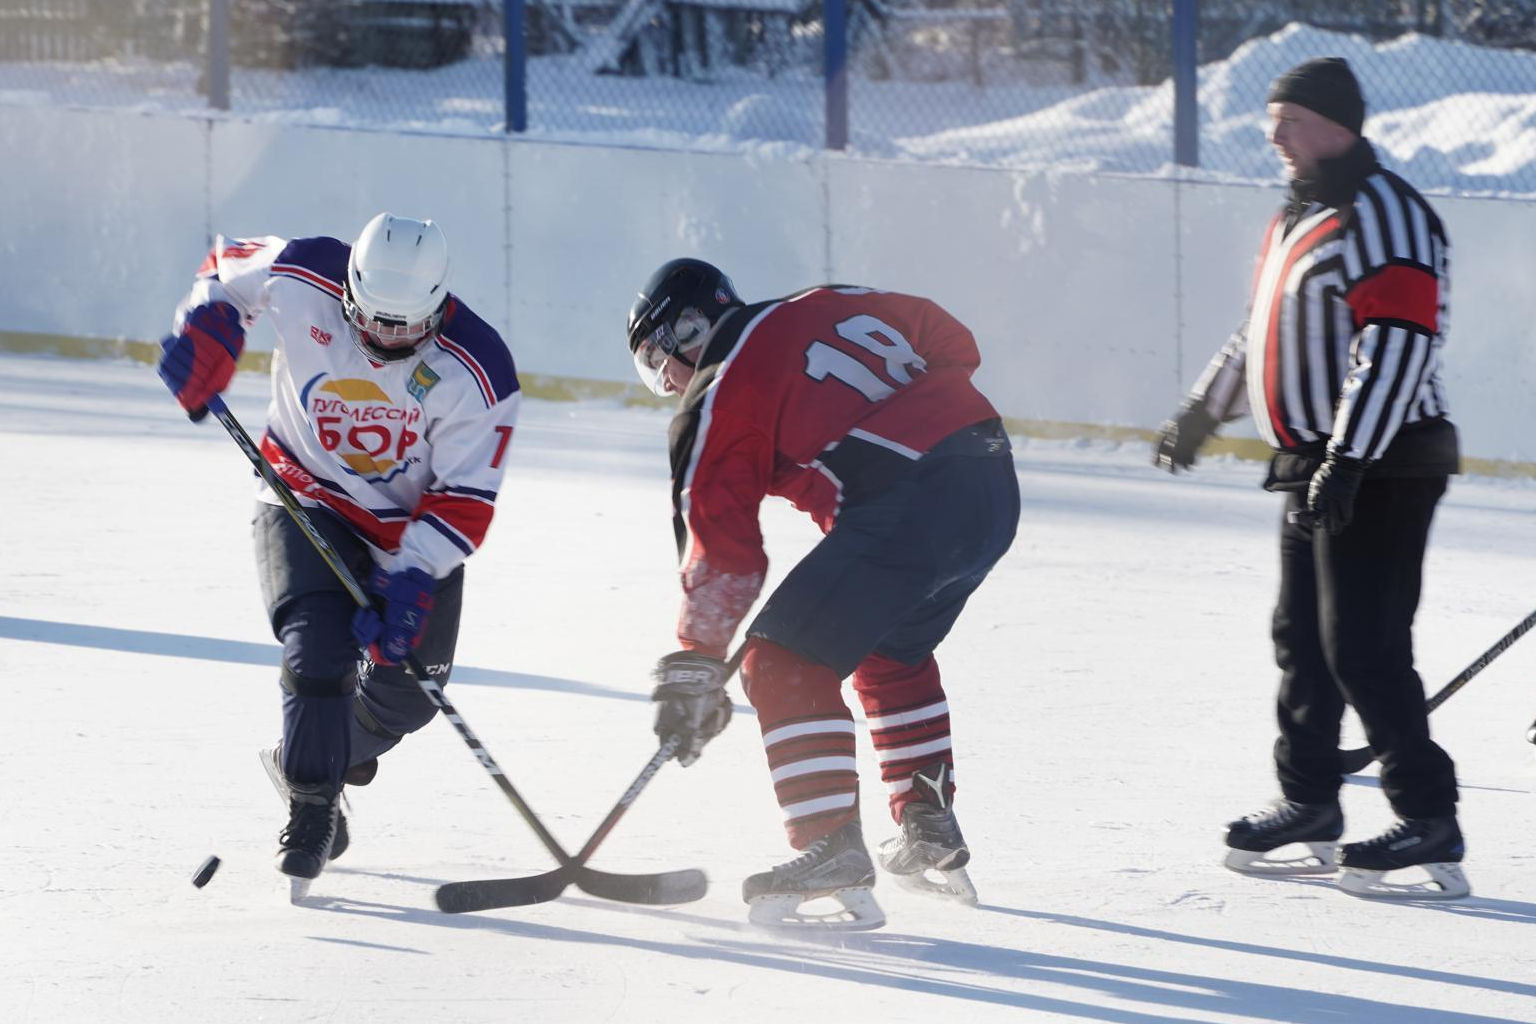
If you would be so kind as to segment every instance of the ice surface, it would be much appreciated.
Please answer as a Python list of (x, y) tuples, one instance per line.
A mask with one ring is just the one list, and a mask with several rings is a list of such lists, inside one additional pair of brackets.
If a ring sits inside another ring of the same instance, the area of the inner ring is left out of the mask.
[[(276, 648), (262, 618), (248, 536), (250, 468), (215, 422), (188, 425), (147, 366), (0, 355), (0, 436), (6, 473), (0, 577), (0, 647), (9, 683), (3, 744), (5, 842), (0, 844), (0, 1021), (19, 1022), (455, 1022), (743, 1024), (1000, 1022), (1450, 1024), (1536, 1021), (1536, 813), (1532, 749), (1521, 737), (1536, 708), (1536, 640), (1518, 644), (1434, 715), (1435, 732), (1459, 760), (1473, 899), (1449, 905), (1378, 905), (1347, 897), (1322, 880), (1256, 880), (1221, 869), (1220, 825), (1272, 796), (1269, 621), (1278, 499), (1257, 489), (1258, 465), (1217, 459), (1176, 480), (1152, 470), (1141, 445), (1020, 441), (1017, 462), (1025, 499), (1021, 537), (942, 648), (959, 760), (959, 803), (982, 905), (973, 910), (878, 886), (890, 922), (879, 932), (815, 941), (751, 929), (738, 895), (742, 877), (787, 857), (753, 719), (744, 712), (691, 769), (666, 766), (599, 851), (594, 865), (623, 872), (700, 865), (714, 882), (703, 902), (672, 909), (629, 908), (570, 893), (550, 905), (454, 918), (430, 909), (438, 882), (546, 870), (552, 862), (447, 724), (435, 722), (387, 757), (373, 786), (354, 792), (353, 848), (314, 884), (317, 907), (292, 908), (271, 860), (282, 815), (255, 755), (279, 730)], [(646, 671), (670, 643), (677, 602), (662, 413), (610, 405), (528, 402), (490, 541), (470, 562), (455, 703), (554, 833), (574, 850), (653, 751)], [(1418, 630), (1418, 661), (1431, 688), (1448, 680), (1536, 604), (1536, 486), (1527, 481), (1457, 480), (1436, 524)], [(809, 524), (777, 502), (763, 516), (775, 579), (816, 536)], [(1389, 817), (1373, 776), (1345, 787), (1349, 837), (1372, 835)], [(866, 830), (874, 842), (890, 833), (866, 737), (860, 736)], [(263, 420), (265, 381), (242, 374), (230, 403), (252, 430)], [(198, 891), (188, 875), (211, 852), (224, 858), (218, 877)]]

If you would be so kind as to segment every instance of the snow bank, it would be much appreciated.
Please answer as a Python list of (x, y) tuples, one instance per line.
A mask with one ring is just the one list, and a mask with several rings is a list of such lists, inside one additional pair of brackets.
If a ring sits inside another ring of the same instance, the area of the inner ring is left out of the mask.
[[(1301, 60), (1323, 55), (1345, 56), (1360, 75), (1368, 100), (1367, 134), (1380, 144), (1384, 158), (1427, 192), (1536, 195), (1536, 53), (1488, 49), (1412, 34), (1378, 45), (1366, 39), (1294, 24), (1200, 69), (1201, 176), (1210, 180), (1274, 181), (1281, 172), (1263, 137), (1265, 96), (1273, 78)], [(1087, 88), (1027, 83), (1015, 70), (1004, 83), (874, 81), (856, 76), (851, 83), (850, 148), (855, 155), (973, 165), (1154, 175), (1172, 174), (1172, 85)], [(529, 137), (550, 141), (746, 153), (777, 158), (822, 145), (822, 83), (807, 69), (792, 69), (773, 77), (728, 68), (709, 81), (591, 75), (580, 55), (533, 58), (529, 67)], [(292, 124), (366, 127), (474, 136), (503, 130), (501, 61), (496, 55), (483, 56), (427, 72), (373, 68), (276, 71), (237, 69), (233, 80), (234, 117)], [(205, 113), (194, 66), (113, 60), (90, 65), (0, 63), (0, 104), (88, 106)]]

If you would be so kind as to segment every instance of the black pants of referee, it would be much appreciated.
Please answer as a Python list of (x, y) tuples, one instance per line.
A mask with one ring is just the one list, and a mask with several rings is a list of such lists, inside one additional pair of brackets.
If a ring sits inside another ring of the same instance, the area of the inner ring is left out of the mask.
[[(1313, 804), (1335, 801), (1342, 782), (1338, 746), (1345, 704), (1356, 708), (1368, 742), (1381, 761), (1381, 785), (1395, 813), (1406, 818), (1449, 815), (1455, 812), (1457, 789), (1453, 760), (1430, 737), (1423, 684), (1414, 667), (1411, 628), (1420, 596), (1423, 559), (1435, 506), (1446, 490), (1447, 478), (1366, 478), (1356, 499), (1353, 522), (1336, 536), (1282, 519), (1280, 538), (1280, 593), (1272, 624), (1277, 663), (1282, 673), (1277, 705), (1280, 734), (1273, 749), (1282, 792), (1289, 799)], [(1286, 513), (1304, 508), (1305, 494), (1287, 494)]]

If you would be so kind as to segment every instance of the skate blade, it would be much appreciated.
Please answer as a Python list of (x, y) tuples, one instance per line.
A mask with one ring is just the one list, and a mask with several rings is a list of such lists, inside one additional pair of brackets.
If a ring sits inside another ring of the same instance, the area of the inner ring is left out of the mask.
[[(877, 929), (884, 925), (886, 919), (883, 911), (875, 901), (869, 887), (851, 887), (834, 891), (824, 896), (768, 895), (749, 901), (749, 921), (761, 927), (778, 930), (855, 931)], [(819, 912), (813, 906), (824, 899), (836, 902), (837, 908)], [(806, 905), (812, 905), (814, 909), (804, 910)]]
[(904, 889), (924, 895), (947, 900), (970, 906), (976, 906), (979, 901), (977, 892), (965, 868), (946, 870), (934, 869), (912, 874), (890, 876)]
[(290, 790), (278, 764), (276, 748), (265, 748), (258, 751), (258, 757), (272, 784), (285, 807), (291, 798)]
[[(1384, 900), (1449, 900), (1465, 898), (1471, 894), (1469, 883), (1458, 862), (1443, 862), (1420, 865), (1430, 878), (1416, 882), (1390, 882), (1385, 880), (1386, 871), (1344, 867), (1337, 884), (1340, 889), (1350, 895), (1362, 898)], [(1411, 867), (1396, 871), (1412, 871)]]
[(1318, 841), (1275, 848), (1281, 851), (1301, 844), (1307, 848), (1307, 854), (1275, 857), (1275, 850), (1264, 852), (1229, 849), (1223, 861), (1224, 867), (1245, 875), (1282, 877), (1330, 875), (1338, 871), (1336, 842)]
[(300, 878), (287, 875), (290, 885), (289, 898), (292, 905), (302, 905), (310, 899), (310, 889), (315, 879)]

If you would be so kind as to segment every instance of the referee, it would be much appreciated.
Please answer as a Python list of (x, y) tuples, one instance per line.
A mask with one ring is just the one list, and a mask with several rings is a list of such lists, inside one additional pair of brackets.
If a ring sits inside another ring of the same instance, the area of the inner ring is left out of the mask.
[[(1324, 874), (1345, 867), (1340, 886), (1357, 895), (1397, 898), (1452, 898), (1468, 893), (1459, 866), (1464, 850), (1456, 816), (1457, 786), (1452, 759), (1430, 738), (1423, 685), (1413, 666), (1411, 629), (1420, 594), (1423, 559), (1434, 511), (1459, 463), (1457, 432), (1450, 420), (1441, 372), (1448, 281), (1446, 232), (1433, 208), (1408, 182), (1382, 166), (1361, 131), (1366, 108), (1359, 84), (1344, 59), (1323, 57), (1296, 66), (1274, 82), (1268, 98), (1269, 136), (1290, 181), (1288, 201), (1265, 228), (1247, 321), (1212, 360), (1156, 443), (1155, 463), (1173, 472), (1193, 466), (1199, 447), (1222, 424), (1249, 412), (1273, 453), (1265, 486), (1286, 499), (1280, 532), (1280, 587), (1272, 628), (1280, 679), (1274, 756), (1282, 799), (1228, 826), (1228, 867), (1256, 874)], [(1334, 848), (1345, 827), (1341, 807), (1340, 723), (1346, 704), (1355, 707), (1381, 764), (1381, 787), (1399, 821), (1382, 836)], [(1382, 877), (1406, 866), (1426, 868), (1432, 880), (1426, 887)], [(1285, 859), (1274, 852), (1298, 841), (1311, 847), (1306, 856)]]

